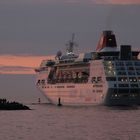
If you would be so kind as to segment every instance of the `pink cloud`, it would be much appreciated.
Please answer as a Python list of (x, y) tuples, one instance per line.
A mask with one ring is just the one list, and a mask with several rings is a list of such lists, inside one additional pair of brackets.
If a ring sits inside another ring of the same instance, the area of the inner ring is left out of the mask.
[(0, 73), (3, 74), (34, 74), (34, 68), (27, 67), (15, 66), (0, 66)]
[[(35, 56), (27, 55), (23, 56), (9, 55), (0, 55), (0, 74), (35, 74), (35, 73), (34, 69), (38, 67), (39, 67), (40, 64), (42, 60), (50, 59), (54, 59), (54, 56)], [(140, 53), (138, 57), (140, 60)], [(139, 49), (134, 50), (137, 51), (139, 51)]]
[(39, 67), (40, 64), (42, 60), (47, 59), (54, 58), (54, 56), (48, 56), (50, 57), (44, 56), (33, 56), (27, 55), (23, 56), (9, 55), (1, 55), (0, 58), (0, 73), (3, 74), (35, 74), (34, 69), (38, 67)]

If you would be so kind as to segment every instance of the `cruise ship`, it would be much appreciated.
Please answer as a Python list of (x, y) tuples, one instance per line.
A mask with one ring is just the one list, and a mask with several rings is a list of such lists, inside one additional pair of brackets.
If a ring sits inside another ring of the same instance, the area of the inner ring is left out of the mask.
[(117, 47), (116, 37), (113, 31), (103, 31), (101, 37), (97, 46), (96, 51), (80, 54), (75, 54), (74, 49), (77, 45), (74, 39), (74, 33), (72, 39), (68, 42), (66, 52), (64, 55), (60, 50), (54, 59), (50, 60), (43, 60), (39, 68), (35, 69), (37, 77), (36, 80), (36, 85), (40, 91), (44, 94), (49, 102), (56, 105), (71, 105), (78, 106), (101, 105), (113, 106), (130, 105), (140, 105), (140, 61), (138, 57), (140, 52), (138, 51), (134, 51), (130, 45), (122, 45)]

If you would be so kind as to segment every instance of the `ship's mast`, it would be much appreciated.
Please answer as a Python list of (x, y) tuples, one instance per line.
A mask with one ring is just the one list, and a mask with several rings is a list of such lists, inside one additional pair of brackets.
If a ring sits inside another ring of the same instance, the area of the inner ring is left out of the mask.
[(69, 41), (68, 42), (66, 45), (67, 47), (68, 45), (67, 50), (67, 54), (74, 54), (73, 51), (74, 51), (74, 47), (75, 47), (79, 46), (74, 42), (75, 36), (74, 32), (72, 35), (72, 39)]

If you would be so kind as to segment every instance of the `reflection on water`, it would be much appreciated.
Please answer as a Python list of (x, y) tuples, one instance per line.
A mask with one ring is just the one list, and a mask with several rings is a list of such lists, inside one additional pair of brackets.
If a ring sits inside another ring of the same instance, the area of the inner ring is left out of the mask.
[(139, 140), (140, 134), (140, 122), (139, 124), (140, 118), (140, 107), (131, 108), (113, 107), (96, 106), (88, 107), (59, 107), (47, 104), (41, 105), (29, 105), (34, 110), (24, 111), (0, 111), (0, 125), (1, 123), (0, 132), (0, 139), (11, 140)]
[(114, 107), (110, 107), (110, 109), (115, 110), (125, 110), (123, 111), (128, 110), (139, 110), (139, 106), (112, 106)]

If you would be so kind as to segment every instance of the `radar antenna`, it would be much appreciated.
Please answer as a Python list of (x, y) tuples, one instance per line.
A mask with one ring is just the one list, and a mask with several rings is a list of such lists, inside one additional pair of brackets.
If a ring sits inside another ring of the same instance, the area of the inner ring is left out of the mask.
[(75, 41), (74, 43), (75, 36), (74, 32), (72, 35), (72, 39), (68, 41), (69, 42), (65, 45), (68, 46), (67, 49), (67, 54), (73, 54), (74, 48), (75, 47), (79, 46), (78, 45)]
[(56, 61), (58, 59), (59, 61), (62, 55), (62, 52), (60, 51), (58, 51), (55, 57)]

